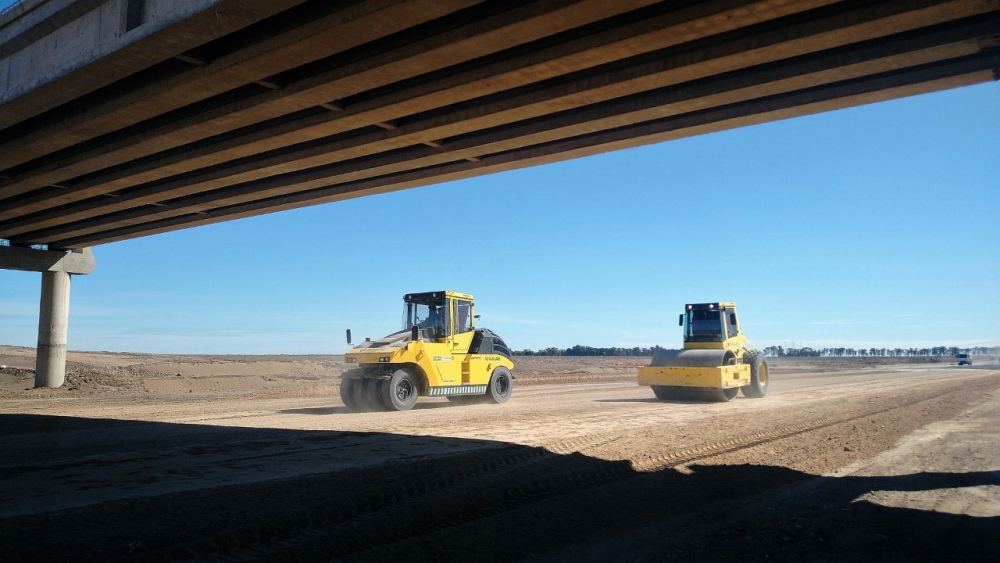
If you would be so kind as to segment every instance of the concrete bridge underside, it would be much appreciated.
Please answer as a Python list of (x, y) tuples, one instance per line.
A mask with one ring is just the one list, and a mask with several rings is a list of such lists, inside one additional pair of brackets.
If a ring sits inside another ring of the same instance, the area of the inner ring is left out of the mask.
[(205, 224), (473, 176), (997, 79), (1000, 68), (1000, 0), (733, 0), (658, 2), (647, 0), (555, 0), (487, 2), (449, 0), (25, 0), (0, 16), (0, 235), (14, 245), (48, 245), (48, 249), (75, 249)]

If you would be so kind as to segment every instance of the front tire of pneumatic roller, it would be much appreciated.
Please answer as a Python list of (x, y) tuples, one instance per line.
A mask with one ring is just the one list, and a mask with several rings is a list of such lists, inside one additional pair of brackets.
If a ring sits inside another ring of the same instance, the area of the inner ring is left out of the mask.
[(766, 360), (763, 355), (758, 353), (753, 356), (749, 362), (751, 379), (750, 383), (740, 388), (745, 396), (749, 398), (761, 398), (765, 396), (767, 392), (769, 384), (769, 368)]
[(373, 385), (379, 381), (369, 378), (362, 378), (360, 379), (355, 379), (349, 389), (351, 398), (354, 406), (354, 412), (369, 412), (377, 410), (385, 410), (379, 399), (379, 404), (373, 404), (372, 400), (373, 394)]
[(363, 389), (363, 402), (366, 411), (375, 412), (389, 410), (386, 404), (384, 404), (382, 391), (387, 382), (381, 379), (365, 379)]
[(490, 380), (486, 395), (487, 401), (493, 403), (501, 403), (505, 402), (510, 398), (513, 388), (513, 378), (511, 373), (505, 366), (499, 366), (493, 370)]
[(360, 410), (354, 396), (354, 387), (358, 382), (358, 380), (346, 378), (342, 378), (340, 384), (340, 398), (349, 412), (357, 412)]
[(418, 394), (418, 380), (416, 375), (410, 370), (406, 368), (401, 368), (393, 373), (392, 377), (382, 385), (382, 403), (391, 410), (403, 411), (412, 409), (417, 400)]

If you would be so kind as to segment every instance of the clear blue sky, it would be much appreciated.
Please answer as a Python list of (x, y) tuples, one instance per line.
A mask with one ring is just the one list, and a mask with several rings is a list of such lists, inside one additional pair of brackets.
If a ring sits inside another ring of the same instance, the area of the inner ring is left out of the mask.
[[(1000, 345), (1000, 83), (987, 84), (723, 132), (587, 158), (99, 246), (95, 272), (73, 278), (69, 343), (70, 349), (178, 353), (343, 353), (345, 328), (352, 328), (356, 337), (379, 337), (400, 327), (403, 293), (447, 288), (475, 294), (481, 321), (518, 349), (573, 346), (680, 346), (677, 316), (685, 302), (736, 300), (747, 335), (758, 345), (879, 347)], [(40, 274), (0, 270), (0, 344), (36, 345)], [(449, 220), (428, 224), (423, 209), (439, 208)]]

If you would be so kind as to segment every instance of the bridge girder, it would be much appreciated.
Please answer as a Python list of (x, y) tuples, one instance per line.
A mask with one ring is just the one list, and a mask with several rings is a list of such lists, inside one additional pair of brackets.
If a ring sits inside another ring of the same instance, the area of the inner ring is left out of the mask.
[[(99, 57), (0, 106), (0, 237), (16, 243), (80, 248), (215, 222), (474, 176), (997, 79), (1000, 62), (1000, 0), (897, 0), (878, 2), (815, 0), (724, 0), (662, 4), (648, 1), (546, 0), (494, 3), (465, 0), (366, 0), (345, 5), (311, 0), (284, 3), (206, 2), (206, 10), (237, 9), (240, 23), (200, 36), (202, 11), (171, 25), (192, 27), (189, 34), (165, 47), (162, 33), (137, 34), (148, 21), (127, 32), (137, 36), (121, 48), (156, 53), (143, 68), (120, 68)], [(38, 27), (0, 20), (0, 52), (12, 57), (37, 45), (23, 38)], [(109, 69), (102, 84), (86, 68)], [(64, 99), (67, 84), (77, 97)]]

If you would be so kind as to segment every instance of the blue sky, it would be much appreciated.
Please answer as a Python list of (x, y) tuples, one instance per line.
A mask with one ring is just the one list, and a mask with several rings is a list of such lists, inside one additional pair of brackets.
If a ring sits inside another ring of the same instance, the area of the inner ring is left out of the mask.
[[(543, 166), (197, 228), (96, 247), (97, 268), (91, 275), (73, 277), (69, 342), (70, 349), (175, 353), (342, 353), (346, 327), (358, 337), (378, 337), (399, 328), (404, 292), (452, 289), (475, 294), (481, 325), (494, 329), (514, 348), (681, 345), (676, 317), (686, 302), (736, 300), (747, 335), (758, 345), (880, 347), (1000, 345), (1000, 83), (986, 84), (744, 128)], [(36, 343), (40, 274), (0, 270), (0, 344), (32, 346)], [(438, 222), (424, 218), (429, 207), (440, 211)]]

